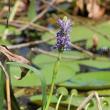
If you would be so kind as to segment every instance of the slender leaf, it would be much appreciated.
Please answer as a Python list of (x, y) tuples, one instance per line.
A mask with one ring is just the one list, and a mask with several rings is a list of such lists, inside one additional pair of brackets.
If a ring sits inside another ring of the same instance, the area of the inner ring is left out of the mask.
[(29, 19), (32, 20), (36, 15), (36, 0), (31, 0), (30, 3), (28, 14)]

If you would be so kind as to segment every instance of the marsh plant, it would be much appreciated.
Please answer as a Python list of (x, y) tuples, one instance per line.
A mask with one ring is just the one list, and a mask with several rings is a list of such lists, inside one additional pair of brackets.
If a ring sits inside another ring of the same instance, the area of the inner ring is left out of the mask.
[[(62, 21), (62, 19), (58, 19), (58, 24), (60, 27), (60, 29), (57, 33), (56, 38), (57, 42), (55, 46), (53, 48), (58, 50), (58, 55), (59, 53), (57, 60), (54, 65), (53, 72), (52, 80), (51, 85), (50, 93), (48, 98), (45, 110), (48, 110), (50, 104), (53, 91), (55, 83), (55, 80), (60, 67), (61, 57), (64, 51), (66, 50), (70, 50), (71, 43), (70, 40), (70, 31), (71, 25), (72, 25), (70, 20), (65, 16), (63, 19)], [(58, 108), (57, 106), (56, 108)]]
[[(48, 98), (47, 99), (46, 88), (46, 83), (45, 78), (41, 72), (37, 68), (33, 67), (33, 65), (25, 58), (21, 56), (14, 54), (5, 46), (0, 46), (0, 50), (3, 55), (6, 56), (7, 60), (13, 62), (8, 62), (7, 64), (19, 66), (22, 68), (21, 77), (19, 78), (17, 78), (17, 80), (21, 80), (26, 74), (28, 70), (34, 71), (32, 72), (35, 73), (40, 80), (41, 81), (42, 93), (42, 110), (48, 110), (50, 105), (53, 94), (54, 89), (55, 85), (56, 76), (57, 76), (60, 66), (61, 58), (62, 55), (65, 50), (70, 50), (71, 46), (70, 37), (70, 31), (71, 25), (72, 25), (70, 20), (65, 17), (62, 19), (58, 19), (58, 21), (57, 22), (60, 27), (60, 30), (57, 32), (56, 37), (56, 43), (54, 47), (53, 45), (53, 49), (56, 49), (58, 52), (58, 56), (53, 68), (53, 72), (50, 91)], [(9, 77), (8, 73), (6, 71), (4, 66), (1, 66), (5, 72), (6, 73), (7, 73), (6, 76), (8, 76), (8, 81), (9, 81), (6, 86), (7, 99), (7, 106), (8, 110), (14, 109), (18, 110), (21, 108), (18, 105), (17, 101), (15, 101), (16, 99), (13, 94), (13, 100), (11, 96), (13, 92), (11, 86), (11, 79)], [(59, 104), (64, 95), (66, 95), (68, 94), (68, 90), (67, 92), (66, 88), (60, 88), (59, 90), (58, 88), (59, 98), (58, 102), (56, 106), (56, 110), (58, 110)], [(1, 99), (1, 105), (0, 107), (3, 108), (3, 97)], [(3, 95), (1, 93), (1, 97), (2, 96), (4, 95), (4, 91), (2, 91)], [(23, 70), (26, 70), (24, 74)], [(4, 77), (1, 77), (1, 81), (3, 78)], [(7, 88), (8, 86), (8, 90), (7, 92)], [(11, 102), (13, 102), (12, 104), (11, 106)], [(0, 88), (1, 90), (3, 89), (1, 88)], [(7, 83), (7, 78), (6, 81)], [(8, 101), (9, 100), (11, 101)], [(15, 102), (17, 103), (14, 103)]]

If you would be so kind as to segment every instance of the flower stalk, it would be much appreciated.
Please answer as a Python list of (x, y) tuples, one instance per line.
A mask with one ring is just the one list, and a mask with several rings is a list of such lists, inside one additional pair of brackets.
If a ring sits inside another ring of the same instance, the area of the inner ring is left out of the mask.
[(55, 63), (53, 70), (53, 74), (52, 79), (50, 92), (47, 103), (45, 110), (48, 110), (51, 100), (52, 95), (53, 93), (55, 82), (56, 77), (60, 66), (61, 57), (61, 53), (60, 51), (56, 62)]
[(71, 24), (70, 20), (67, 19), (67, 17), (64, 17), (63, 20), (59, 19), (58, 18), (58, 23), (60, 27), (60, 29), (57, 33), (56, 38), (57, 41), (55, 46), (53, 47), (56, 48), (57, 48), (59, 53), (57, 60), (55, 63), (53, 70), (53, 74), (52, 79), (50, 92), (47, 102), (45, 110), (48, 110), (51, 100), (52, 95), (53, 93), (55, 82), (56, 77), (60, 66), (61, 58), (61, 54), (62, 54), (64, 50), (68, 50), (70, 47), (71, 42), (70, 41), (70, 33), (69, 35)]
[(56, 108), (55, 110), (58, 110), (59, 106), (60, 103), (63, 96), (63, 94), (61, 94), (57, 103)]

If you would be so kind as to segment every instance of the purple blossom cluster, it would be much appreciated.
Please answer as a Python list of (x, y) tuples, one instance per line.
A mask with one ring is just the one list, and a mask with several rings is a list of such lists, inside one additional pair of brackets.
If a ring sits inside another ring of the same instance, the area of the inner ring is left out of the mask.
[(53, 46), (59, 50), (57, 51), (61, 51), (59, 52), (70, 49), (70, 43), (71, 45), (70, 38), (70, 30), (72, 23), (71, 25), (71, 21), (66, 18), (67, 19), (64, 18), (63, 20), (59, 19), (58, 18), (58, 23), (60, 27), (60, 29), (57, 33), (56, 38), (57, 38), (57, 42), (55, 46)]

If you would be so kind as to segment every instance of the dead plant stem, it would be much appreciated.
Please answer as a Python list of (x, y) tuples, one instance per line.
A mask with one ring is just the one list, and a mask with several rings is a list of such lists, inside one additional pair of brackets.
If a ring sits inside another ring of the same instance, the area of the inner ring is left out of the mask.
[(95, 96), (98, 108), (98, 110), (102, 110), (100, 99), (97, 92), (93, 92), (82, 102), (76, 110), (82, 110), (91, 99)]
[(10, 79), (8, 74), (5, 68), (1, 62), (0, 61), (0, 65), (3, 70), (5, 74), (6, 82), (6, 93), (7, 105), (8, 110), (12, 110), (11, 107), (11, 101), (10, 88)]
[[(43, 11), (30, 22), (26, 25), (20, 29), (20, 31), (24, 30), (29, 27), (29, 26), (35, 22), (45, 14), (48, 10), (50, 6), (49, 4)], [(50, 2), (51, 5), (55, 3), (54, 2), (57, 0), (52, 0), (51, 4)]]

